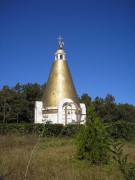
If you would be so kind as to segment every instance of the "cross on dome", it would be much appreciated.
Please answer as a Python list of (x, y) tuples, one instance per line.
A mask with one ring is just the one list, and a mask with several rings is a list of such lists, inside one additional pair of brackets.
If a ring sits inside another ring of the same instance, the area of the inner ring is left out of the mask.
[(61, 50), (64, 44), (64, 42), (62, 42), (63, 37), (62, 39), (61, 35), (60, 34), (58, 38), (57, 38), (59, 41), (59, 47)]
[(63, 38), (62, 38), (60, 34), (58, 38), (57, 39), (59, 40), (59, 44)]

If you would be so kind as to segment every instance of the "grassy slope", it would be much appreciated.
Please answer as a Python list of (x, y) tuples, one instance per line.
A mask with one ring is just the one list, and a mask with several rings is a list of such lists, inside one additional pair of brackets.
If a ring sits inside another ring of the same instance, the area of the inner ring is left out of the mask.
[[(76, 151), (75, 143), (73, 139), (65, 138), (48, 138), (42, 137), (34, 153), (31, 161), (26, 179), (31, 180), (49, 180), (53, 179), (64, 180), (96, 180), (122, 180), (123, 178), (119, 171), (118, 172), (117, 166), (113, 161), (109, 165), (103, 166), (89, 166), (88, 162), (80, 161), (76, 160), (74, 156)], [(34, 135), (21, 136), (13, 135), (9, 135), (5, 136), (0, 136), (0, 179), (24, 179), (24, 176), (26, 169), (27, 164), (32, 150), (34, 146), (38, 139), (38, 136)], [(135, 143), (127, 143), (124, 148), (124, 152), (130, 154), (129, 159), (131, 162), (135, 162)]]

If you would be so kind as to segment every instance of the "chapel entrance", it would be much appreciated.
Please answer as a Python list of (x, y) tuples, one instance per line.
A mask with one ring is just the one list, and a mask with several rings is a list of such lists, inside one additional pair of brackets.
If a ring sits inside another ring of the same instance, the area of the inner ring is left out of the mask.
[(67, 102), (63, 104), (62, 111), (62, 116), (63, 122), (65, 125), (68, 124), (74, 124), (79, 123), (79, 118), (80, 120), (79, 116), (80, 117), (78, 105), (76, 103), (72, 102)]

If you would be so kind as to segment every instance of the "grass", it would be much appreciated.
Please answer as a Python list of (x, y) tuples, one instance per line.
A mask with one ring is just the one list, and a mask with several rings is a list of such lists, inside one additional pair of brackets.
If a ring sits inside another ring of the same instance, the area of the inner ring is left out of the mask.
[[(50, 138), (42, 137), (32, 157), (28, 171), (26, 179), (31, 180), (118, 180), (123, 180), (123, 177), (119, 171), (115, 162), (110, 162), (110, 164), (102, 166), (91, 166), (88, 162), (76, 160), (75, 156), (76, 150), (74, 139), (70, 138)], [(0, 180), (11, 180), (9, 179), (16, 180), (23, 180), (28, 162), (30, 157), (31, 152), (34, 146), (38, 139), (38, 135), (28, 135), (24, 136), (16, 135), (8, 135), (4, 136), (0, 136)], [(127, 143), (124, 147), (124, 151), (127, 155), (129, 152), (129, 160), (135, 164), (135, 143), (133, 142), (131, 143)]]

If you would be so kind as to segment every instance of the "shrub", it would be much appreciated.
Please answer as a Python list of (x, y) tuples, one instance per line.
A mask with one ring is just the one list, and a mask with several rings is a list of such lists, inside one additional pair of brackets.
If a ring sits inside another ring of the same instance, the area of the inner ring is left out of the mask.
[(63, 128), (63, 125), (61, 124), (45, 124), (45, 129), (44, 127), (42, 135), (45, 136), (54, 136), (55, 137), (60, 135)]
[[(65, 126), (61, 124), (45, 124), (45, 127), (44, 124), (23, 123), (0, 123), (0, 135), (5, 134), (14, 133), (23, 134), (27, 134), (32, 133), (39, 134), (43, 133), (44, 136), (65, 136), (74, 137), (75, 135), (82, 126), (82, 130), (83, 129), (84, 125), (73, 124), (69, 124)], [(135, 123), (123, 122), (119, 121), (117, 122), (105, 124), (105, 123), (101, 125), (104, 126), (105, 129), (106, 127), (107, 132), (112, 139), (118, 139), (133, 140), (131, 139), (135, 138)], [(92, 118), (91, 116), (87, 119), (91, 119), (89, 120), (92, 121), (91, 118)], [(92, 123), (91, 121), (90, 123)]]
[(10, 133), (29, 134), (28, 133), (42, 134), (42, 136), (55, 136), (53, 137), (60, 136), (65, 136), (74, 137), (74, 136), (78, 130), (79, 125), (69, 124), (65, 126), (62, 124), (40, 124), (24, 123), (0, 123), (0, 134), (3, 135)]
[(80, 128), (80, 130), (76, 137), (77, 151), (77, 158), (80, 159), (84, 159), (89, 161), (90, 163), (95, 164), (104, 164), (108, 163), (109, 159), (110, 153), (108, 150), (110, 145), (106, 130), (101, 122), (99, 118), (96, 117), (96, 115), (92, 109), (92, 108), (89, 110), (88, 111), (90, 115), (90, 118), (87, 119), (87, 125)]
[(3, 134), (14, 133), (27, 134), (32, 132), (33, 130), (33, 124), (24, 123), (24, 124), (9, 123), (3, 123), (1, 124), (0, 125), (0, 134), (3, 135), (1, 134), (5, 135)]
[(37, 134), (41, 134), (44, 128), (44, 124), (33, 124), (33, 133)]
[(74, 137), (75, 135), (78, 131), (80, 126), (81, 126), (83, 125), (73, 124), (68, 124), (65, 126), (63, 126), (63, 128), (61, 132), (61, 136), (65, 136)]

